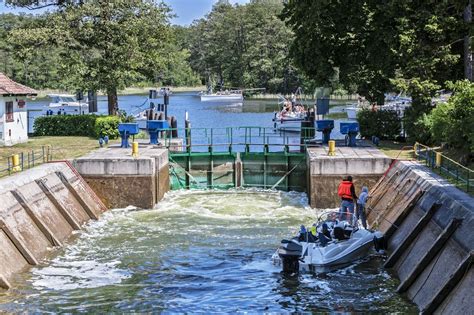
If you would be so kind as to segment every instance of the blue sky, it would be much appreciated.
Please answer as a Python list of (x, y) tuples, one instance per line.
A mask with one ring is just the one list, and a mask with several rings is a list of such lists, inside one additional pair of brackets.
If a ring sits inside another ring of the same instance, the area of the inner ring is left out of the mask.
[[(174, 13), (178, 16), (171, 21), (175, 24), (184, 25), (188, 25), (194, 20), (202, 17), (211, 10), (213, 4), (217, 2), (217, 0), (165, 0), (163, 1), (172, 7)], [(21, 9), (6, 7), (4, 3), (4, 0), (0, 0), (0, 13), (17, 13), (21, 12), (34, 13), (39, 11), (32, 11), (25, 9)], [(251, 0), (230, 0), (231, 3), (237, 3), (242, 4), (247, 3)]]

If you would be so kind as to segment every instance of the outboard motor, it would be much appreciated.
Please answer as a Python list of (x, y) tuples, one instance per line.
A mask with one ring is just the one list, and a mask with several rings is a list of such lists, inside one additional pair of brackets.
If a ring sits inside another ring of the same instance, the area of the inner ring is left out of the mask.
[(282, 262), (283, 272), (295, 273), (299, 271), (299, 259), (302, 254), (302, 247), (297, 241), (291, 240), (292, 241), (286, 240), (282, 240), (282, 244), (278, 250), (278, 254)]

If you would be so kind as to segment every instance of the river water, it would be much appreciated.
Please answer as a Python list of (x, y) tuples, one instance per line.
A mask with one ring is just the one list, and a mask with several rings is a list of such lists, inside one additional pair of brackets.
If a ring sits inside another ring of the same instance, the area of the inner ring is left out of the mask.
[(305, 274), (285, 275), (271, 263), (270, 258), (282, 239), (296, 234), (300, 224), (312, 224), (319, 210), (308, 208), (306, 194), (249, 190), (225, 191), (172, 191), (152, 210), (119, 209), (106, 212), (99, 221), (92, 222), (62, 249), (31, 270), (20, 275), (14, 282), (15, 288), (7, 292), (0, 292), (0, 311), (13, 312), (142, 312), (146, 311), (161, 312), (306, 312), (327, 311), (360, 312), (416, 312), (416, 308), (394, 291), (398, 283), (382, 267), (382, 258), (374, 256), (341, 270), (324, 275)]
[[(177, 117), (178, 123), (178, 128), (184, 128), (184, 122), (185, 112), (188, 112), (193, 128), (212, 128), (231, 127), (252, 126), (273, 128), (273, 122), (274, 112), (279, 110), (278, 99), (258, 100), (245, 100), (241, 103), (229, 102), (201, 102), (196, 90), (196, 92), (176, 92), (171, 95), (168, 115)], [(120, 95), (118, 98), (119, 108), (130, 114), (138, 113), (142, 110), (148, 108), (147, 95)], [(30, 132), (34, 132), (32, 126), (35, 117), (43, 115), (50, 101), (49, 98), (28, 101), (29, 116)], [(340, 113), (350, 101), (332, 101), (330, 113)], [(98, 96), (98, 110), (100, 114), (107, 114), (107, 96)], [(342, 139), (345, 137), (339, 131), (339, 122), (347, 119), (337, 119), (332, 134), (332, 139)], [(313, 106), (312, 102), (307, 101), (304, 104), (308, 106)], [(321, 138), (321, 134), (318, 133), (316, 137)], [(160, 103), (164, 103), (161, 99)], [(337, 104), (342, 106), (335, 106)]]

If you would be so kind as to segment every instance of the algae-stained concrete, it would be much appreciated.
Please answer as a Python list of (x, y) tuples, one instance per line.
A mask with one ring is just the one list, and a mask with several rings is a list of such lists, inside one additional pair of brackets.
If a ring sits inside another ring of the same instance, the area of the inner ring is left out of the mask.
[(45, 164), (11, 176), (0, 179), (0, 227), (0, 287), (8, 289), (14, 275), (29, 266), (38, 264), (50, 248), (61, 245), (71, 234), (74, 229), (78, 229), (91, 218), (98, 218), (106, 209), (99, 199), (68, 163), (60, 162)]
[(340, 203), (340, 199), (337, 194), (338, 186), (344, 176), (351, 175), (358, 194), (364, 186), (373, 187), (380, 178), (389, 167), (392, 160), (375, 147), (368, 146), (348, 147), (336, 147), (336, 155), (332, 156), (328, 156), (328, 146), (322, 146), (324, 147), (308, 148), (307, 153), (307, 165), (309, 172), (309, 178), (308, 193), (311, 207), (318, 208), (331, 208), (338, 207)]
[(141, 208), (153, 208), (155, 205), (169, 189), (168, 150), (149, 145), (140, 145), (138, 156), (132, 156), (131, 148), (127, 148), (112, 147), (100, 149), (80, 158), (74, 160), (73, 164), (77, 170), (89, 185), (101, 199), (108, 208), (123, 208), (131, 205)]
[[(415, 162), (398, 161), (371, 192), (373, 197), (368, 204), (368, 220), (371, 226), (389, 234), (387, 267), (392, 268), (401, 280), (399, 291), (406, 294), (423, 311), (427, 313), (474, 314), (474, 306), (471, 302), (472, 293), (473, 273), (471, 269), (474, 246), (474, 235), (471, 228), (474, 223), (474, 199), (425, 167)], [(460, 225), (455, 224), (458, 219), (462, 220)]]

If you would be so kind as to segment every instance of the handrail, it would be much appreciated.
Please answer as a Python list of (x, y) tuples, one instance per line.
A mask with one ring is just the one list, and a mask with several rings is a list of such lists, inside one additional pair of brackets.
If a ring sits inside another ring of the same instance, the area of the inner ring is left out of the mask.
[[(38, 165), (46, 163), (52, 160), (52, 153), (51, 146), (43, 146), (38, 150), (33, 149), (26, 152), (22, 152), (9, 156), (4, 166), (0, 166), (0, 177), (7, 176), (17, 172), (20, 172), (27, 169), (32, 168)], [(17, 159), (16, 162), (19, 163), (15, 166), (15, 159)]]
[(314, 139), (316, 132), (315, 127), (304, 127), (297, 133), (278, 130), (271, 127), (249, 126), (240, 126), (236, 127), (200, 128), (168, 128), (162, 131), (162, 139), (166, 148), (175, 147), (177, 144), (172, 142), (172, 139), (177, 137), (186, 141), (182, 145), (188, 152), (193, 147), (209, 147), (209, 150), (213, 150), (214, 148), (228, 146), (230, 150), (233, 146), (256, 147), (254, 146), (271, 147), (280, 147), (285, 150), (292, 147), (299, 147), (302, 151), (309, 146), (308, 140)]
[(454, 180), (457, 187), (462, 189), (469, 193), (474, 192), (473, 188), (474, 186), (474, 171), (439, 152), (438, 152), (436, 148), (432, 148), (423, 144), (416, 142), (414, 146), (415, 155), (418, 160), (424, 160), (427, 166), (436, 171), (442, 176), (443, 176), (449, 180)]

